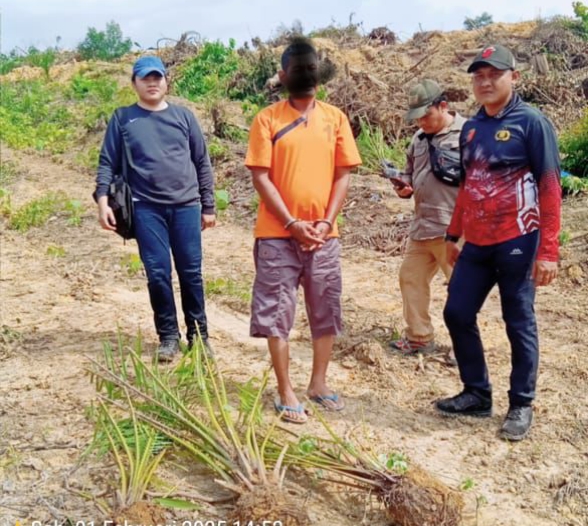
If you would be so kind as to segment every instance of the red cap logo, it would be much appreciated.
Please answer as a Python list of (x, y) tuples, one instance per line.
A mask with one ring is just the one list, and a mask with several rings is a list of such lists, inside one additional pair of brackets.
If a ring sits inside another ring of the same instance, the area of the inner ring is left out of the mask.
[(496, 51), (495, 47), (491, 46), (490, 46), (483, 50), (481, 57), (484, 59), (486, 59), (488, 58)]

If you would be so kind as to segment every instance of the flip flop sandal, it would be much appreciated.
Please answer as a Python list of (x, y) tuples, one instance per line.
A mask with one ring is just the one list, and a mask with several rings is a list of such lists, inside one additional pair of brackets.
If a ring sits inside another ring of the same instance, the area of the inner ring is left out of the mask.
[(313, 402), (321, 406), (326, 410), (331, 411), (341, 411), (345, 406), (344, 402), (340, 398), (338, 394), (333, 393), (329, 395), (316, 395), (308, 398)]
[[(274, 408), (276, 412), (280, 417), (281, 420), (285, 422), (299, 424), (303, 424), (307, 422), (308, 418), (308, 413), (302, 404), (300, 404), (296, 407), (287, 406), (282, 404), (280, 398), (278, 397), (274, 399)], [(293, 418), (289, 416), (287, 412), (294, 413), (304, 418)]]

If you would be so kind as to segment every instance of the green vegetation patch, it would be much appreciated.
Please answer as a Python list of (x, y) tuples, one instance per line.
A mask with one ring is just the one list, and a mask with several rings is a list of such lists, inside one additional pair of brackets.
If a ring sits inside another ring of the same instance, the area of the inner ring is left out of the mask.
[(29, 148), (48, 151), (52, 153), (63, 153), (70, 147), (74, 138), (74, 133), (70, 125), (74, 119), (69, 107), (61, 102), (59, 86), (36, 79), (13, 82), (0, 82), (3, 100), (0, 109), (0, 140), (16, 149)]
[(362, 121), (360, 134), (357, 139), (357, 144), (363, 163), (361, 168), (363, 172), (374, 173), (378, 173), (381, 169), (381, 162), (384, 158), (399, 167), (404, 166), (406, 141), (400, 141), (393, 145), (389, 144), (385, 139), (383, 131), (379, 127), (374, 127)]
[(8, 221), (8, 227), (19, 232), (26, 232), (32, 228), (44, 226), (50, 218), (63, 213), (67, 219), (68, 224), (72, 226), (79, 226), (84, 209), (79, 201), (70, 199), (62, 193), (58, 192), (53, 192), (44, 195), (25, 204), (17, 208), (12, 208), (10, 204), (9, 193), (3, 196), (5, 203), (2, 207), (2, 215), (6, 217)]

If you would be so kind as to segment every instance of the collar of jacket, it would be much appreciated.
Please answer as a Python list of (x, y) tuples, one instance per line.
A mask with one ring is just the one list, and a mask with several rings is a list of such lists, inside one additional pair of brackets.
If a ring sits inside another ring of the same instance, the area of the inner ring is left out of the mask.
[(513, 96), (507, 105), (499, 112), (493, 116), (488, 116), (483, 105), (480, 109), (477, 116), (483, 118), (500, 119), (512, 111), (521, 104), (523, 103), (523, 101), (518, 93), (513, 92)]

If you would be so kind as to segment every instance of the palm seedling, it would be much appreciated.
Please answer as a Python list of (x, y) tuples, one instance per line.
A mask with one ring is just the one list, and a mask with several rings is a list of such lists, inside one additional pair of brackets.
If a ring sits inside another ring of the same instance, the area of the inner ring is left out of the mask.
[[(328, 439), (307, 436), (293, 440), (278, 432), (276, 425), (264, 427), (261, 416), (261, 400), (268, 378), (267, 371), (258, 387), (251, 381), (239, 388), (240, 411), (231, 408), (222, 374), (199, 346), (195, 346), (182, 359), (176, 368), (164, 375), (141, 361), (140, 349), (127, 351), (135, 374), (130, 375), (112, 360), (105, 365), (96, 364), (95, 373), (104, 386), (111, 386), (110, 396), (105, 396), (104, 401), (133, 414), (144, 423), (171, 440), (198, 462), (204, 464), (215, 474), (217, 483), (235, 493), (236, 505), (230, 520), (280, 521), (289, 525), (310, 524), (303, 507), (287, 490), (284, 480), (286, 466), (331, 474), (330, 481), (366, 491), (382, 502), (390, 519), (400, 526), (456, 526), (460, 524), (463, 501), (459, 494), (398, 454), (382, 457), (367, 453), (337, 435), (320, 414), (316, 413), (328, 434)], [(129, 393), (118, 397), (117, 392)]]
[[(296, 443), (292, 442), (284, 458), (284, 463), (308, 470), (319, 470), (323, 474), (328, 473), (332, 477), (324, 479), (337, 484), (366, 491), (375, 496), (384, 506), (387, 515), (395, 526), (458, 526), (461, 522), (464, 503), (460, 493), (450, 488), (418, 466), (409, 462), (404, 455), (397, 453), (381, 456), (367, 453), (339, 436), (317, 411), (316, 415), (331, 438), (325, 439), (308, 436), (300, 437)], [(279, 453), (279, 448), (274, 448), (267, 456), (276, 458)]]
[(146, 364), (141, 357), (140, 346), (128, 350), (120, 360), (107, 360), (104, 365), (94, 361), (93, 373), (102, 392), (99, 397), (103, 403), (132, 415), (154, 431), (165, 436), (190, 455), (192, 459), (208, 467), (214, 475), (217, 483), (235, 494), (236, 500), (230, 520), (241, 523), (270, 521), (292, 526), (309, 525), (309, 520), (304, 509), (284, 484), (285, 472), (283, 461), (288, 445), (268, 465), (266, 451), (276, 427), (262, 428), (261, 417), (261, 398), (267, 382), (268, 371), (255, 391), (250, 383), (242, 387), (240, 393), (241, 411), (237, 411), (230, 406), (225, 383), (215, 363), (203, 351), (203, 345), (194, 345), (184, 356), (173, 370), (165, 373)]

